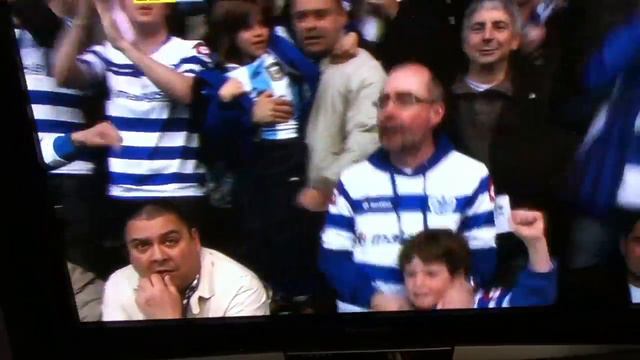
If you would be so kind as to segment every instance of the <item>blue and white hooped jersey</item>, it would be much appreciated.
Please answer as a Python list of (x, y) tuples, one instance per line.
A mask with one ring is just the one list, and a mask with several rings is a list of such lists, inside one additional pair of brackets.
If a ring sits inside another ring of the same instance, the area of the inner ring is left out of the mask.
[[(92, 77), (97, 79), (105, 77), (109, 90), (109, 98), (106, 104), (106, 116), (120, 132), (123, 142), (120, 150), (111, 150), (108, 157), (109, 177), (109, 195), (118, 198), (141, 198), (202, 196), (205, 192), (205, 169), (200, 160), (200, 140), (198, 130), (190, 116), (189, 107), (173, 100), (146, 77), (144, 73), (121, 52), (106, 42), (91, 47), (78, 57), (78, 61)], [(209, 51), (200, 41), (189, 41), (170, 36), (166, 42), (150, 57), (182, 74), (191, 76), (210, 65)]]
[(292, 101), (294, 104), (295, 112), (294, 117), (285, 123), (261, 127), (261, 138), (268, 140), (278, 140), (295, 138), (299, 136), (298, 119), (300, 112), (301, 100), (297, 89), (285, 71), (281, 63), (274, 54), (267, 52), (252, 63), (245, 66), (240, 66), (231, 64), (227, 66), (228, 71), (226, 75), (240, 81), (244, 86), (245, 91), (249, 94), (251, 98), (255, 101), (259, 95), (266, 91), (272, 91), (274, 96), (283, 98)]
[[(402, 272), (399, 267), (398, 258), (402, 246), (413, 236), (425, 229), (449, 229), (461, 233), (467, 240), (472, 253), (480, 250), (495, 249), (494, 201), (491, 192), (491, 182), (487, 168), (483, 164), (456, 151), (442, 141), (432, 158), (412, 174), (391, 165), (385, 150), (379, 150), (366, 161), (357, 164), (344, 171), (336, 188), (322, 235), (322, 248), (330, 254), (352, 253), (352, 259), (359, 271), (367, 275), (376, 291), (401, 295), (405, 292)], [(338, 299), (339, 311), (364, 311), (365, 309)], [(485, 264), (491, 268), (496, 264)]]
[(21, 29), (14, 29), (19, 48), (33, 115), (36, 124), (42, 157), (50, 173), (61, 174), (92, 174), (94, 170), (94, 165), (89, 154), (80, 154), (77, 160), (70, 162), (62, 157), (56, 150), (55, 140), (73, 132), (85, 129), (85, 119), (81, 107), (84, 96), (83, 92), (76, 90), (59, 87), (52, 73), (53, 69), (53, 51), (39, 46), (28, 31)]

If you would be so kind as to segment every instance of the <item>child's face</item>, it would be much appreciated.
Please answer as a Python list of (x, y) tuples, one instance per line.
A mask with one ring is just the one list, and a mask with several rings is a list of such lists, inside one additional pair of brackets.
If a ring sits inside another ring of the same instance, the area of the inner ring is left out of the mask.
[(404, 267), (404, 280), (409, 300), (417, 309), (422, 310), (434, 309), (438, 303), (442, 300), (447, 292), (452, 286), (454, 279), (443, 262), (425, 263), (421, 261), (418, 257), (414, 257), (412, 261)]
[(259, 18), (252, 26), (240, 31), (237, 36), (236, 41), (239, 48), (243, 55), (251, 59), (254, 59), (259, 57), (266, 53), (268, 46), (268, 40), (270, 33), (269, 28), (264, 25)]

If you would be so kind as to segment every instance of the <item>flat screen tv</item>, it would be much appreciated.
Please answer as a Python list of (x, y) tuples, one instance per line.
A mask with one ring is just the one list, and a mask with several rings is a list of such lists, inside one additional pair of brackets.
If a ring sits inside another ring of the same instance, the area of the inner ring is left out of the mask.
[(14, 358), (31, 358), (42, 352), (64, 358), (168, 358), (262, 352), (315, 353), (440, 349), (473, 344), (636, 343), (640, 289), (640, 12), (637, 1), (422, 1), (236, 0), (159, 2), (126, 0), (11, 0), (1, 3), (4, 154), (5, 168), (2, 307)]

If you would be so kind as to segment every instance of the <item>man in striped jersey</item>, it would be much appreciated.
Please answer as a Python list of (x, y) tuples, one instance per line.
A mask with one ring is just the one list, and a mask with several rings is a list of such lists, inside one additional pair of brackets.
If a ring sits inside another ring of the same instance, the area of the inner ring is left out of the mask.
[(338, 294), (338, 310), (342, 312), (374, 310), (398, 310), (405, 303), (402, 273), (397, 264), (398, 255), (403, 243), (413, 235), (425, 229), (441, 228), (454, 230), (464, 235), (472, 251), (472, 273), (475, 284), (482, 286), (492, 280), (496, 262), (494, 206), (488, 169), (481, 163), (455, 151), (445, 136), (434, 137), (433, 132), (444, 116), (443, 89), (439, 82), (426, 67), (418, 64), (404, 64), (393, 70), (377, 103), (381, 148), (366, 161), (356, 164), (343, 172), (337, 185), (322, 236), (322, 248), (320, 254), (320, 266)]
[[(109, 90), (109, 98), (106, 104), (106, 118), (117, 128), (122, 139), (121, 147), (110, 151), (108, 157), (109, 182), (108, 194), (112, 201), (110, 212), (113, 244), (121, 244), (121, 232), (126, 218), (142, 200), (159, 198), (170, 199), (186, 210), (189, 217), (193, 218), (203, 230), (203, 238), (207, 238), (206, 227), (202, 226), (207, 204), (205, 196), (205, 170), (199, 159), (200, 141), (197, 128), (190, 119), (189, 107), (192, 97), (193, 74), (209, 65), (208, 50), (202, 43), (180, 39), (169, 34), (167, 18), (172, 8), (166, 4), (134, 4), (133, 0), (120, 0), (118, 4), (128, 18), (134, 31), (134, 38), (131, 42), (123, 36), (114, 20), (112, 2), (108, 0), (95, 0), (94, 4), (99, 15), (107, 38), (105, 43), (88, 48), (81, 54), (84, 31), (89, 22), (89, 18), (77, 19), (58, 47), (55, 75), (60, 84), (80, 89), (105, 79)], [(114, 268), (125, 263), (118, 248), (114, 255)]]
[(97, 261), (98, 244), (95, 218), (99, 212), (103, 193), (102, 184), (95, 172), (94, 160), (96, 154), (86, 151), (86, 147), (99, 147), (119, 144), (119, 137), (114, 127), (108, 123), (100, 123), (88, 129), (85, 119), (89, 97), (86, 92), (59, 87), (52, 75), (53, 70), (52, 66), (53, 58), (52, 39), (65, 25), (70, 15), (83, 16), (84, 8), (76, 8), (67, 0), (53, 0), (45, 4), (29, 3), (30, 9), (23, 8), (24, 4), (15, 4), (12, 12), (16, 23), (15, 32), (20, 51), (26, 83), (30, 99), (32, 113), (36, 122), (42, 158), (49, 174), (47, 181), (50, 195), (58, 218), (62, 222), (65, 242), (67, 260), (93, 271), (100, 271)]

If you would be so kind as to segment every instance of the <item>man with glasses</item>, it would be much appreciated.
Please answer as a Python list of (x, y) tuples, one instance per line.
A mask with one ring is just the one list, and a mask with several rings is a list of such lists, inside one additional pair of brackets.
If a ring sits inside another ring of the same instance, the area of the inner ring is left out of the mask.
[(466, 238), (472, 253), (472, 277), (475, 285), (484, 286), (492, 280), (495, 266), (495, 236), (493, 192), (488, 170), (483, 164), (455, 151), (445, 136), (434, 136), (434, 130), (440, 123), (445, 112), (442, 85), (425, 66), (417, 64), (404, 64), (392, 70), (381, 95), (375, 104), (378, 109), (379, 137), (382, 147), (366, 160), (350, 167), (342, 173), (335, 190), (322, 236), (322, 247), (320, 251), (320, 266), (339, 296), (337, 303), (339, 312), (403, 310), (408, 308), (405, 298), (402, 274), (397, 264), (398, 254), (403, 244), (414, 235), (426, 229), (441, 228), (455, 230)]

